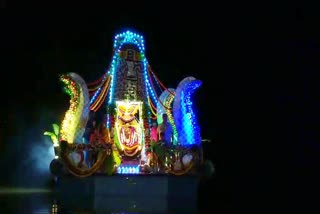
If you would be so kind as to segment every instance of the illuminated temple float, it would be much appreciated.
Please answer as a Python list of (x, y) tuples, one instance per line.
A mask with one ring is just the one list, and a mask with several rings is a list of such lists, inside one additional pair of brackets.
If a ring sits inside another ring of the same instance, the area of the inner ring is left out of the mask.
[[(50, 165), (51, 172), (58, 177), (64, 177), (69, 174), (78, 177), (98, 177), (95, 175), (105, 175), (128, 174), (142, 175), (152, 183), (151, 174), (174, 175), (197, 175), (203, 163), (201, 139), (199, 124), (193, 108), (192, 97), (193, 93), (201, 86), (202, 82), (194, 77), (186, 77), (174, 88), (166, 88), (151, 68), (145, 55), (145, 49), (143, 37), (135, 33), (128, 31), (115, 36), (112, 62), (108, 70), (96, 81), (87, 84), (77, 73), (64, 74), (60, 78), (65, 86), (65, 90), (70, 96), (70, 105), (60, 126), (55, 124), (53, 132), (46, 132), (45, 135), (50, 135), (53, 141), (55, 150), (55, 158)], [(85, 136), (86, 130), (92, 123), (94, 112), (101, 117), (98, 121), (100, 125), (96, 123), (99, 141)], [(161, 127), (165, 127), (162, 140), (153, 140), (154, 134), (150, 127), (156, 122)], [(103, 176), (104, 179), (112, 178), (116, 179), (122, 176)], [(163, 117), (167, 117), (167, 122), (164, 122)]]
[[(81, 177), (85, 177), (95, 174), (145, 174), (152, 173), (180, 175), (196, 173), (203, 160), (200, 130), (192, 101), (192, 95), (203, 82), (191, 76), (183, 79), (176, 88), (166, 88), (152, 70), (145, 55), (144, 38), (138, 34), (128, 31), (115, 36), (112, 62), (106, 73), (94, 82), (86, 83), (77, 73), (69, 73), (60, 77), (65, 86), (65, 90), (70, 96), (70, 105), (60, 126), (54, 125), (56, 138), (54, 142), (56, 160), (52, 161), (51, 171), (55, 173), (54, 166), (57, 162), (62, 162), (68, 173)], [(88, 122), (92, 123), (92, 112), (100, 112), (103, 110), (102, 119), (95, 119), (106, 126), (99, 125), (100, 135), (103, 139), (92, 142), (84, 136)], [(157, 122), (158, 126), (163, 126), (163, 116), (168, 117), (163, 140), (152, 140), (151, 125)], [(96, 161), (89, 160), (92, 152), (96, 155)]]

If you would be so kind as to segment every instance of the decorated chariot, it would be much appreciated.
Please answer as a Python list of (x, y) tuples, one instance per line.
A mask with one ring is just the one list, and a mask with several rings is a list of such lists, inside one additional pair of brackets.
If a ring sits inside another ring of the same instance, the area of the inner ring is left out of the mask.
[(50, 165), (50, 169), (53, 174), (59, 176), (70, 174), (80, 177), (95, 175), (138, 174), (168, 174), (177, 175), (196, 174), (203, 163), (202, 144), (199, 124), (192, 100), (194, 92), (201, 86), (202, 81), (190, 76), (185, 78), (174, 88), (167, 88), (159, 79), (151, 67), (146, 57), (144, 40), (142, 36), (130, 31), (126, 31), (115, 36), (114, 41), (112, 61), (107, 71), (96, 81), (86, 83), (81, 76), (75, 73), (61, 74), (60, 79), (64, 85), (65, 92), (70, 96), (70, 105), (60, 125), (53, 123), (53, 131), (48, 131), (44, 134), (51, 137), (56, 155)]

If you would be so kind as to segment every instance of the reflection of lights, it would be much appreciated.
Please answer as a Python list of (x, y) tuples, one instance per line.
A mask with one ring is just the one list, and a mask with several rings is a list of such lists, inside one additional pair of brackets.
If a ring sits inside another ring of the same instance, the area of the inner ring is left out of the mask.
[(140, 169), (139, 165), (135, 166), (120, 166), (117, 168), (117, 172), (120, 174), (136, 174), (140, 173)]
[(56, 155), (55, 158), (56, 159), (58, 159), (60, 157)]
[(58, 206), (55, 202), (52, 206), (52, 212), (50, 213), (54, 214), (58, 214)]
[[(113, 212), (110, 214), (137, 214), (139, 213), (125, 212)], [(133, 207), (135, 208), (136, 206), (134, 203)]]
[(52, 145), (54, 145), (54, 147), (58, 147), (60, 145), (56, 142)]

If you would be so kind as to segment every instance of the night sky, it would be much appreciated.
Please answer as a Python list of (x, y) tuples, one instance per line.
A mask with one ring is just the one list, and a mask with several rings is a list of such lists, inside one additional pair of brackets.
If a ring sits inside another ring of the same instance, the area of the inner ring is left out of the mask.
[[(63, 92), (57, 75), (68, 72), (76, 72), (89, 82), (99, 78), (111, 63), (113, 39), (114, 35), (128, 29), (144, 35), (146, 47), (146, 56), (156, 74), (167, 87), (175, 87), (185, 77), (190, 75), (202, 80), (204, 85), (194, 94), (203, 138), (211, 139), (212, 143), (206, 146), (206, 157), (214, 162), (217, 172), (209, 186), (214, 187), (211, 192), (218, 204), (224, 203), (231, 207), (244, 206), (266, 207), (268, 203), (280, 207), (297, 207), (307, 204), (314, 207), (316, 198), (311, 196), (319, 191), (320, 159), (319, 127), (320, 121), (319, 67), (320, 58), (318, 14), (313, 10), (302, 7), (267, 7), (252, 11), (243, 5), (240, 9), (226, 7), (206, 12), (198, 10), (202, 15), (185, 12), (139, 13), (135, 15), (123, 12), (113, 16), (98, 12), (16, 14), (4, 16), (1, 28), (1, 59), (0, 68), (2, 76), (1, 135), (1, 166), (9, 172), (14, 171), (24, 153), (35, 144), (30, 140), (50, 127), (51, 123), (61, 121), (68, 107), (69, 98)], [(18, 137), (24, 136), (24, 142), (14, 141)], [(9, 175), (3, 182), (11, 180)]]

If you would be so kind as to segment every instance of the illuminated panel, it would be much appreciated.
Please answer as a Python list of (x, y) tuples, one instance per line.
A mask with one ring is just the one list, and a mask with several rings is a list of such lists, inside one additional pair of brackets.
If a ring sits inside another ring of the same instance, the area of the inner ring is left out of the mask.
[(131, 166), (119, 166), (117, 169), (117, 173), (120, 174), (139, 174), (140, 172), (140, 166), (138, 165), (132, 166), (134, 165), (129, 165)]
[[(116, 35), (114, 39), (114, 53), (111, 64), (110, 69), (107, 74), (111, 76), (111, 84), (110, 89), (108, 95), (108, 104), (110, 104), (114, 102), (114, 96), (116, 84), (116, 74), (118, 66), (120, 61), (121, 47), (125, 44), (133, 44), (137, 46), (141, 55), (140, 56), (143, 63), (144, 88), (146, 94), (146, 98), (145, 102), (148, 103), (149, 92), (150, 92), (152, 101), (156, 104), (157, 100), (156, 94), (155, 92), (150, 85), (148, 73), (148, 62), (145, 56), (145, 51), (144, 40), (143, 36), (140, 35), (136, 33), (134, 33), (130, 31), (127, 31)], [(150, 117), (150, 111), (148, 111), (149, 124), (150, 122), (151, 124)], [(107, 124), (108, 126), (109, 124), (109, 119)]]
[(116, 134), (117, 138), (116, 142), (120, 142), (119, 143), (120, 150), (123, 151), (126, 156), (133, 156), (140, 152), (143, 146), (144, 142), (144, 138), (142, 110), (142, 102), (128, 101), (116, 101), (116, 108), (117, 114), (115, 124)]
[(185, 131), (186, 136), (184, 144), (190, 145), (191, 144), (197, 144), (202, 141), (200, 140), (202, 139), (198, 139), (200, 135), (199, 136), (200, 130), (199, 126), (197, 123), (197, 119), (193, 109), (193, 104), (191, 100), (193, 92), (201, 85), (201, 81), (194, 81), (188, 85), (185, 91), (186, 92), (182, 95), (186, 97), (182, 97), (183, 102), (181, 104), (182, 111), (185, 116), (184, 117), (183, 124)]
[(187, 77), (181, 81), (176, 89), (176, 93), (173, 105), (174, 120), (178, 133), (178, 144), (183, 145), (187, 145), (200, 144), (201, 142), (200, 128), (193, 108), (192, 97), (197, 88), (201, 87), (202, 81), (198, 80), (193, 77)]
[[(116, 78), (113, 77), (115, 77), (117, 68), (119, 61), (121, 50), (122, 45), (127, 44), (133, 44), (137, 46), (141, 55), (141, 56), (143, 63), (144, 74), (146, 75), (147, 73), (147, 62), (145, 58), (145, 53), (144, 40), (142, 36), (138, 34), (134, 33), (130, 31), (126, 31), (126, 32), (119, 34), (116, 35), (114, 41), (114, 53), (113, 58), (111, 63), (111, 67), (109, 72), (112, 78), (109, 96), (109, 100), (108, 102), (109, 104), (113, 102), (114, 93), (115, 89), (114, 88), (116, 84), (115, 81)], [(146, 92), (147, 90), (147, 83), (145, 83), (146, 85)], [(147, 79), (146, 77), (145, 75), (145, 79)]]

